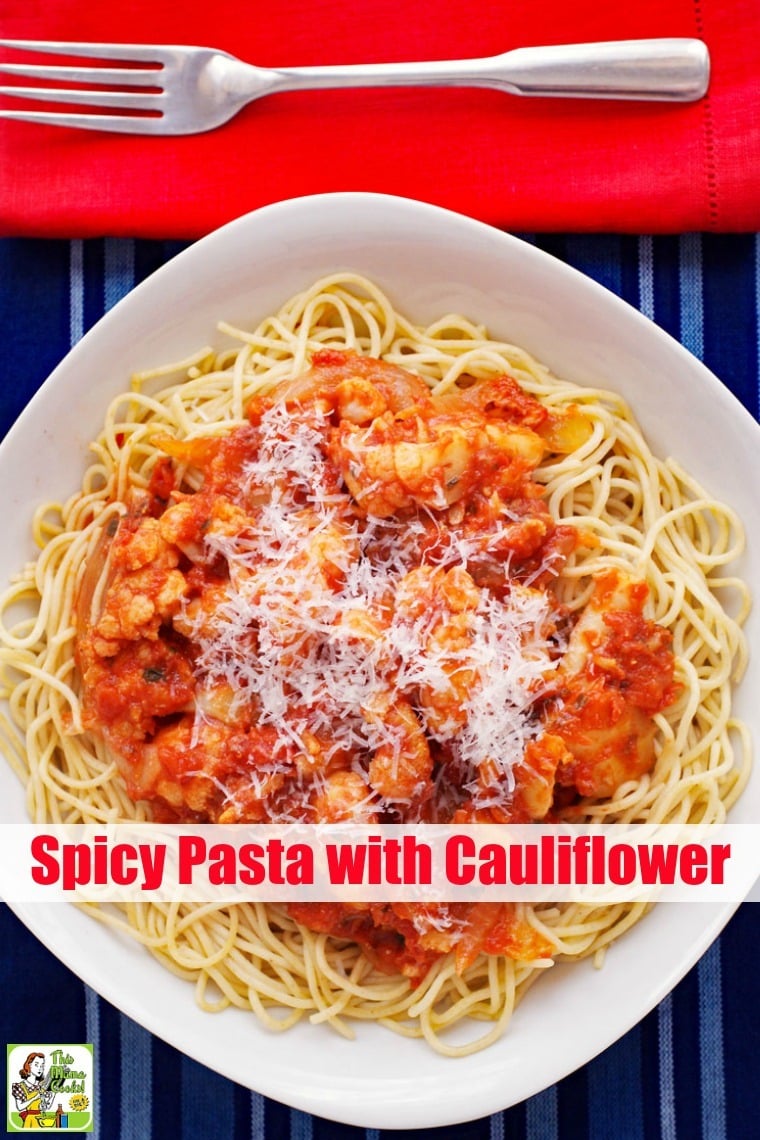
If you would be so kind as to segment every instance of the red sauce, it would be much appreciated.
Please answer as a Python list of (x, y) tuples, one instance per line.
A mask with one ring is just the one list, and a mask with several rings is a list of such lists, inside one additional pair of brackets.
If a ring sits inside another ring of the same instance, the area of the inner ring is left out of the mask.
[[(669, 635), (641, 615), (647, 587), (631, 586), (625, 605), (604, 613), (605, 635), (597, 639), (582, 670), (535, 705), (546, 727), (513, 771), (516, 787), (493, 808), (478, 806), (505, 778), (497, 763), (483, 761), (478, 771), (467, 771), (424, 720), (425, 686), (393, 693), (393, 702), (375, 718), (407, 735), (399, 755), (383, 755), (383, 745), (332, 747), (339, 723), (304, 731), (305, 709), (293, 694), (277, 726), (261, 717), (262, 693), (204, 681), (204, 628), (240, 602), (230, 591), (238, 553), (257, 541), (273, 497), (289, 495), (291, 518), (306, 520), (305, 557), (314, 542), (314, 567), (303, 579), (302, 591), (339, 592), (361, 544), (382, 562), (399, 533), (413, 534), (409, 578), (423, 570), (417, 612), (409, 602), (409, 620), (425, 619), (454, 645), (467, 645), (468, 615), (482, 592), (504, 600), (526, 580), (546, 591), (578, 543), (578, 528), (553, 522), (532, 472), (544, 453), (541, 431), (557, 431), (562, 422), (506, 376), (436, 400), (422, 380), (387, 364), (330, 349), (315, 355), (312, 369), (280, 393), (293, 418), (321, 415), (325, 440), (310, 457), (299, 455), (267, 482), (253, 476), (275, 405), (269, 397), (256, 397), (248, 409), (249, 423), (224, 435), (180, 441), (165, 438), (147, 490), (134, 492), (111, 544), (101, 612), (92, 622), (87, 616), (94, 572), (89, 568), (80, 607), (77, 649), (86, 727), (103, 736), (119, 762), (130, 796), (150, 803), (161, 819), (264, 822), (272, 819), (406, 821), (534, 820), (548, 817), (555, 794), (608, 795), (619, 782), (645, 771), (652, 763), (653, 716), (676, 696)], [(481, 952), (527, 958), (551, 954), (551, 946), (508, 906), (459, 905), (430, 917), (429, 908), (378, 905), (303, 904), (289, 907), (292, 915), (313, 929), (358, 942), (378, 966), (418, 979), (439, 956), (453, 948), (461, 970)], [(323, 495), (342, 504), (334, 517), (308, 529), (314, 508), (302, 469), (306, 459), (319, 467)], [(341, 636), (373, 639), (399, 599), (378, 598)], [(229, 645), (230, 657), (254, 663), (261, 652), (260, 630), (252, 619)], [(308, 635), (282, 639), (279, 665), (297, 667)], [(478, 680), (459, 665), (452, 672), (464, 695)], [(179, 481), (176, 464), (194, 469), (198, 491)], [(287, 526), (269, 545), (291, 558)], [(255, 603), (257, 565), (247, 562), (246, 587)], [(448, 568), (452, 548), (469, 552), (460, 567)], [(614, 576), (599, 587), (611, 598), (621, 583)], [(287, 745), (286, 724), (302, 746)]]

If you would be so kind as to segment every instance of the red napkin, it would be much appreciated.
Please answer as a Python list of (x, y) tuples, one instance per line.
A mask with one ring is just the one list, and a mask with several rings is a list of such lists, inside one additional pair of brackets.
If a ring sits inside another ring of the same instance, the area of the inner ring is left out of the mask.
[[(255, 207), (293, 196), (339, 190), (387, 192), (439, 204), (514, 231), (673, 232), (690, 230), (753, 231), (760, 229), (760, 5), (754, 0), (644, 0), (624, 5), (588, 0), (481, 0), (476, 4), (453, 0), (280, 0), (267, 6), (235, 0), (164, 5), (152, 0), (93, 5), (80, 0), (33, 6), (26, 0), (4, 0), (0, 35), (9, 38), (178, 43), (218, 47), (263, 66), (478, 57), (525, 45), (662, 36), (697, 36), (708, 42), (713, 66), (709, 97), (693, 105), (520, 98), (482, 89), (402, 89), (280, 94), (251, 105), (228, 124), (208, 134), (176, 138), (100, 134), (0, 120), (0, 233), (64, 237), (97, 235), (193, 238)], [(22, 106), (6, 97), (0, 106)]]

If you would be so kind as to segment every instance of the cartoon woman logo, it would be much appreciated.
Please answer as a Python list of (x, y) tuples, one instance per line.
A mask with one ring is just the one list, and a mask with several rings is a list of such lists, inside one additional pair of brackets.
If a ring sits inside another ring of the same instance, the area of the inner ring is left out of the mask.
[(24, 1129), (41, 1128), (39, 1116), (49, 1108), (55, 1095), (50, 1089), (50, 1071), (46, 1076), (44, 1067), (45, 1055), (39, 1052), (32, 1052), (27, 1057), (19, 1073), (21, 1080), (12, 1086), (12, 1092)]

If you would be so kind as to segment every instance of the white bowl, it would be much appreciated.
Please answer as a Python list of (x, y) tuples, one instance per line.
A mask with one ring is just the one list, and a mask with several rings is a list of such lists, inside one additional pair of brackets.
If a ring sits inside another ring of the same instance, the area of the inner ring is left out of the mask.
[[(34, 504), (78, 488), (88, 441), (96, 434), (109, 398), (124, 389), (131, 372), (186, 355), (201, 344), (215, 341), (217, 319), (251, 327), (294, 293), (329, 271), (354, 270), (375, 279), (400, 309), (422, 323), (450, 311), (461, 311), (528, 350), (566, 379), (616, 388), (629, 401), (656, 453), (673, 454), (715, 495), (732, 505), (745, 522), (750, 542), (739, 571), (750, 582), (760, 581), (760, 516), (752, 472), (760, 446), (760, 427), (711, 373), (650, 321), (592, 281), (533, 247), (479, 223), (422, 203), (374, 195), (347, 193), (300, 199), (264, 208), (227, 225), (177, 256), (119, 304), (66, 356), (0, 447), (0, 484), (4, 489), (4, 540), (0, 547), (0, 580), (6, 580), (33, 551), (28, 526)], [(271, 1035), (240, 1010), (208, 1015), (196, 1009), (191, 986), (171, 976), (137, 945), (121, 939), (69, 906), (15, 905), (18, 916), (58, 957), (114, 1005), (172, 1045), (234, 1080), (294, 1107), (346, 1123), (381, 1128), (429, 1127), (469, 1120), (507, 1107), (554, 1083), (615, 1041), (660, 1000), (706, 950), (735, 909), (729, 904), (672, 904), (658, 908), (614, 946), (600, 972), (587, 963), (554, 969), (527, 994), (503, 1040), (485, 1052), (454, 1061), (373, 1025), (360, 1025), (356, 1042), (346, 1042), (324, 1026), (301, 1025), (283, 1035)], [(758, 737), (760, 660), (757, 654), (736, 694), (736, 709)], [(0, 766), (0, 823), (25, 820), (23, 791), (8, 768)], [(758, 779), (754, 776), (730, 820), (747, 823), (760, 817)], [(749, 622), (750, 645), (758, 642), (757, 616)]]

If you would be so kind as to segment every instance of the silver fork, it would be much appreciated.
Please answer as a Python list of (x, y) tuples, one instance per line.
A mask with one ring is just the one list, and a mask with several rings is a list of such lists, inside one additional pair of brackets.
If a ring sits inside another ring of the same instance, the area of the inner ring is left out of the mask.
[(225, 52), (201, 47), (16, 40), (0, 40), (1, 48), (86, 58), (129, 66), (82, 66), (0, 62), (0, 73), (39, 80), (88, 85), (83, 87), (0, 86), (1, 95), (93, 108), (88, 112), (0, 110), (0, 117), (80, 128), (141, 134), (174, 135), (201, 133), (225, 123), (251, 101), (279, 92), (312, 89), (425, 85), (490, 87), (515, 95), (693, 102), (706, 93), (709, 77), (709, 56), (705, 44), (696, 39), (674, 38), (520, 48), (492, 57), (465, 60), (290, 68), (259, 68)]

